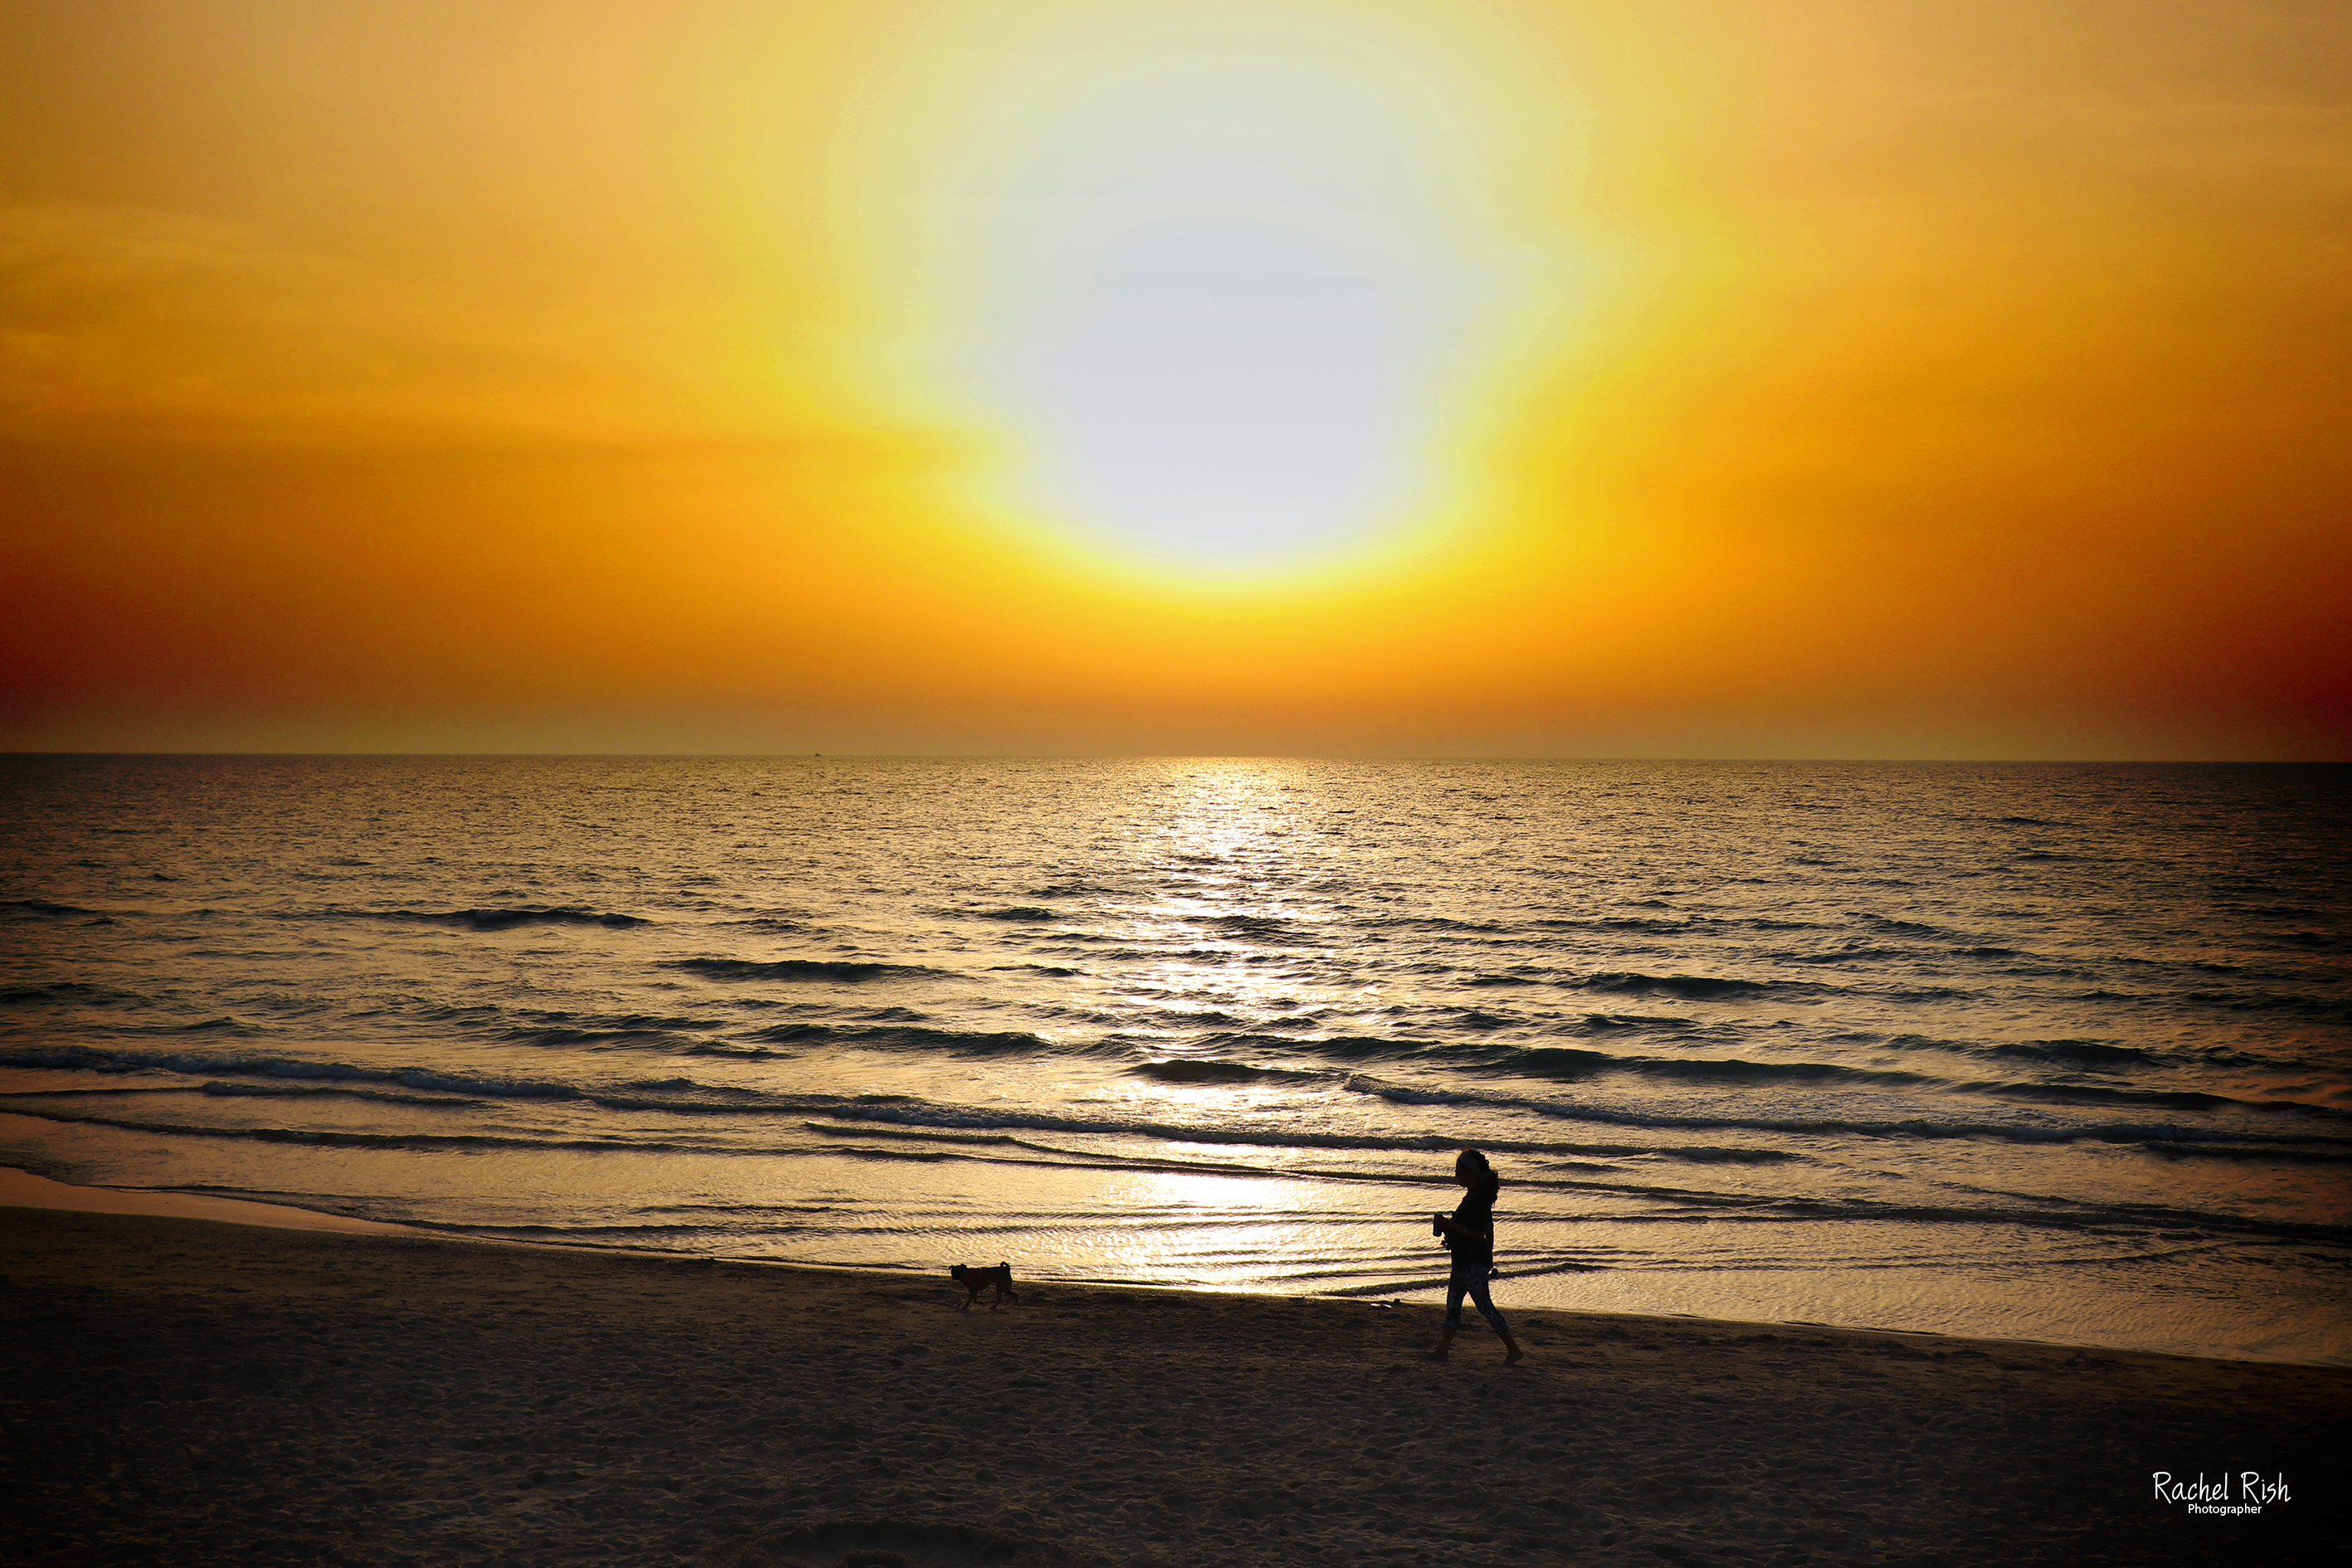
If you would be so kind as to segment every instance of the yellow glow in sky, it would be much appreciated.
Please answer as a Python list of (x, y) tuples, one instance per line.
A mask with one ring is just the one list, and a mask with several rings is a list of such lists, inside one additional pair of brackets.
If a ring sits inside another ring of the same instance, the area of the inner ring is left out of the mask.
[(2082, 758), (2340, 757), (2351, 744), (2349, 366), (2334, 324), (2352, 314), (2352, 6), (2328, 0), (0, 0), (0, 743), (32, 750), (689, 751)]
[(920, 326), (900, 361), (901, 396), (998, 437), (971, 499), (1003, 523), (1160, 576), (1226, 578), (1312, 567), (1430, 526), (1464, 484), (1453, 442), (1501, 358), (1527, 289), (1486, 205), (1503, 154), (1475, 109), (1498, 70), (1476, 29), (1374, 5), (1335, 8), (1222, 4), (1030, 12), (1025, 30), (992, 8), (986, 24), (920, 35), (879, 118), (902, 120), (866, 179), (905, 201), (871, 239)]

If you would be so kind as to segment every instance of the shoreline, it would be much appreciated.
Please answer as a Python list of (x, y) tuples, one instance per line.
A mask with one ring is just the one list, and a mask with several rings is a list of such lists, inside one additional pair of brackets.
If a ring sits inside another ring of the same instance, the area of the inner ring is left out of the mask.
[(0, 1208), (23, 1207), (54, 1211), (202, 1219), (256, 1226), (350, 1234), (424, 1235), (414, 1227), (275, 1204), (164, 1189), (126, 1188), (61, 1182), (16, 1166), (0, 1165)]
[[(643, 1258), (697, 1266), (704, 1263), (832, 1274), (885, 1281), (929, 1278), (916, 1270), (877, 1266), (730, 1258), (593, 1244), (473, 1236), (425, 1226), (370, 1220), (286, 1205), (158, 1189), (113, 1187), (62, 1182), (13, 1166), (0, 1165), (0, 1214), (12, 1207), (190, 1219), (299, 1231), (427, 1237), (457, 1244), (596, 1257)], [(2112, 1347), (2093, 1342), (1957, 1335), (1934, 1331), (1789, 1320), (1718, 1318), (1679, 1312), (1616, 1312), (1525, 1307), (1504, 1301), (1507, 1313), (1661, 1323), (1702, 1323), (1751, 1331), (1800, 1330), (1940, 1342), (1983, 1347), (2018, 1346), (2089, 1354), (2146, 1355), (2218, 1363), (2345, 1370), (2336, 1363), (2276, 1357), (2186, 1354)], [(1433, 1310), (1426, 1288), (1400, 1289), (1391, 1298), (1295, 1295), (1133, 1281), (1050, 1280), (1056, 1289), (1126, 1291)]]
[[(1414, 1359), (1435, 1337), (1438, 1311), (1416, 1305), (1023, 1282), (1015, 1303), (962, 1312), (946, 1278), (680, 1258), (118, 1213), (0, 1207), (0, 1327), (29, 1350), (0, 1461), (27, 1507), (7, 1529), (15, 1561), (460, 1563), (832, 1566), (852, 1549), (893, 1552), (908, 1563), (1001, 1563), (1124, 1568), (1520, 1562), (1735, 1563), (2322, 1562), (2347, 1542), (2322, 1492), (2328, 1437), (2352, 1398), (2352, 1371), (1868, 1331), (1549, 1311), (1511, 1313), (1530, 1360), (1510, 1370), (1474, 1319), (1447, 1365)], [(2293, 1492), (2258, 1515), (2196, 1516), (2150, 1495), (2155, 1474), (2283, 1477)]]

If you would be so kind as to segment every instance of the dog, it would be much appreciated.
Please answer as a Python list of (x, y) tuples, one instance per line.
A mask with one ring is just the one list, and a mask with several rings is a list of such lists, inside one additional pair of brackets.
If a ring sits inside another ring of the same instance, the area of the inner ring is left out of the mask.
[(965, 1289), (968, 1298), (958, 1310), (967, 1311), (992, 1285), (996, 1295), (991, 1304), (992, 1311), (1002, 1301), (1018, 1299), (1012, 1288), (1012, 1276), (1008, 1262), (1001, 1262), (992, 1268), (961, 1265), (954, 1266), (950, 1269), (950, 1278)]

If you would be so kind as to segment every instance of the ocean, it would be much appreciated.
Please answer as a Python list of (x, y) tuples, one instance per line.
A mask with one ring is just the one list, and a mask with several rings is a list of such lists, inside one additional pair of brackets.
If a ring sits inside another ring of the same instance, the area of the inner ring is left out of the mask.
[(10, 756), (0, 764), (0, 1163), (79, 1183), (226, 1194), (488, 1237), (942, 1274), (950, 1264), (1011, 1262), (1018, 1278), (1412, 1300), (1435, 1299), (1446, 1268), (1428, 1216), (1453, 1205), (1452, 1150), (1482, 1147), (1499, 1170), (1497, 1304), (1872, 1327), (2231, 1357), (2352, 1365), (2352, 771), (2338, 767), (1133, 759)]

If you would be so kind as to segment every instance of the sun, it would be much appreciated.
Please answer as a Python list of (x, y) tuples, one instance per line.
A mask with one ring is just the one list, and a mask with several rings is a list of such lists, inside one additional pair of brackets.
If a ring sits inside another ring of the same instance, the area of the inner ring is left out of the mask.
[(1444, 513), (1459, 488), (1452, 453), (1521, 300), (1513, 269), (1479, 205), (1485, 176), (1475, 131), (1475, 81), (1433, 70), (1428, 41), (1365, 12), (1181, 5), (1049, 30), (1015, 51), (950, 51), (971, 69), (927, 107), (920, 201), (895, 237), (915, 322), (896, 363), (925, 400), (989, 435), (994, 458), (967, 499), (982, 512), (1060, 547), (1166, 577), (1237, 580), (1286, 574), (1383, 548)]

